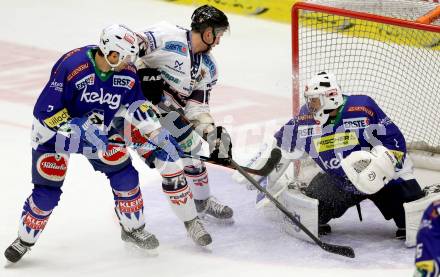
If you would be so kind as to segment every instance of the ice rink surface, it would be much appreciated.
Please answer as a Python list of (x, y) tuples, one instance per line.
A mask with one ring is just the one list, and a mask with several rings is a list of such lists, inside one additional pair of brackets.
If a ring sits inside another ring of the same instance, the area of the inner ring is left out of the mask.
[[(145, 166), (135, 157), (134, 162), (141, 175), (141, 186), (144, 198), (147, 228), (157, 236), (161, 244), (154, 256), (126, 247), (120, 239), (120, 229), (113, 211), (113, 199), (110, 187), (104, 176), (94, 172), (84, 157), (73, 155), (70, 162), (61, 200), (38, 243), (18, 265), (0, 266), (0, 277), (19, 276), (204, 276), (412, 276), (414, 249), (404, 248), (403, 242), (394, 240), (395, 223), (385, 221), (371, 202), (363, 202), (364, 222), (359, 222), (355, 209), (349, 210), (341, 219), (330, 221), (334, 233), (322, 239), (329, 242), (353, 246), (357, 256), (354, 260), (326, 253), (312, 244), (295, 239), (282, 231), (279, 222), (270, 220), (254, 208), (255, 193), (231, 181), (231, 171), (214, 166), (209, 167), (211, 187), (214, 195), (234, 209), (235, 225), (206, 224), (214, 240), (209, 250), (196, 247), (186, 235), (183, 225), (172, 213), (161, 190), (159, 174)], [(24, 200), (30, 194), (32, 186), (30, 182), (31, 152), (29, 140), (33, 103), (49, 77), (49, 69), (61, 54), (71, 49), (89, 44), (97, 44), (101, 28), (113, 23), (123, 23), (137, 30), (162, 20), (188, 27), (193, 7), (178, 6), (160, 1), (145, 0), (117, 1), (113, 0), (101, 1), (17, 1), (1, 1), (0, 18), (0, 118), (2, 154), (0, 160), (2, 183), (0, 197), (2, 220), (0, 231), (0, 248), (2, 252), (15, 239), (19, 217)], [(231, 130), (234, 144), (234, 155), (242, 162), (265, 137), (269, 137), (290, 117), (291, 79), (290, 29), (287, 25), (230, 15), (231, 31), (213, 51), (219, 65), (220, 77), (218, 87), (212, 93), (212, 110), (218, 122)], [(439, 175), (418, 171), (419, 180), (425, 184), (440, 181)]]

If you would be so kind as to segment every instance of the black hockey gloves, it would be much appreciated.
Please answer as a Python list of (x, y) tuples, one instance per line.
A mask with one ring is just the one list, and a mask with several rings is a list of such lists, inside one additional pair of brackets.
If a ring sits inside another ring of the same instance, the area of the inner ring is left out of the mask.
[(141, 84), (142, 91), (144, 95), (152, 104), (157, 105), (161, 100), (163, 96), (163, 90), (165, 84), (158, 69), (150, 68), (144, 68), (138, 70), (138, 74)]
[(216, 129), (211, 132), (207, 134), (207, 141), (209, 145), (210, 153), (210, 159), (215, 162), (224, 165), (229, 165), (231, 161), (232, 157), (232, 144), (230, 135), (227, 132), (225, 128), (221, 126), (217, 126)]

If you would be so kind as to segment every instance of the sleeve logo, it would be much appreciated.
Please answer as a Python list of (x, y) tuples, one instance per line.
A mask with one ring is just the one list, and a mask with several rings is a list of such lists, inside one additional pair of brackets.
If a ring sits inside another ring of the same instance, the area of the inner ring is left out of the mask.
[(186, 45), (184, 43), (177, 41), (167, 41), (163, 49), (170, 52), (176, 53), (180, 55), (187, 56), (188, 49)]
[(70, 119), (70, 116), (66, 108), (65, 108), (61, 110), (57, 112), (57, 113), (50, 117), (45, 119), (44, 122), (47, 127), (52, 128), (56, 127), (66, 122)]

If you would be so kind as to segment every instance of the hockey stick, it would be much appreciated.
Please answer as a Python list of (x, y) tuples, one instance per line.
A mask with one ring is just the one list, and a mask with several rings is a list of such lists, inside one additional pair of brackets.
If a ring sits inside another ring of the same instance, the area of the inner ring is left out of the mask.
[(235, 161), (231, 160), (231, 165), (235, 167), (245, 178), (257, 188), (260, 192), (264, 193), (267, 198), (280, 210), (297, 226), (316, 243), (319, 247), (328, 252), (352, 258), (356, 257), (355, 256), (354, 250), (348, 246), (335, 245), (326, 243), (322, 241), (313, 234), (298, 220), (294, 216), (291, 212), (290, 212), (277, 200), (263, 187), (255, 180), (239, 165)]
[[(270, 156), (262, 168), (258, 169), (253, 169), (248, 167), (240, 166), (243, 170), (250, 174), (258, 175), (261, 176), (265, 176), (269, 175), (281, 159), (281, 151), (278, 149), (274, 148), (271, 152)], [(196, 155), (195, 156), (185, 152), (184, 155), (185, 157), (190, 158), (196, 159), (217, 165), (237, 170), (237, 169), (234, 165), (230, 164), (231, 165), (225, 165), (217, 163), (213, 161), (208, 157)]]
[[(251, 174), (262, 176), (267, 176), (275, 167), (281, 159), (281, 151), (278, 149), (273, 149), (270, 156), (267, 161), (261, 169), (254, 169), (246, 167), (240, 167), (247, 172)], [(226, 165), (217, 163), (208, 157), (196, 155), (192, 155), (191, 153), (185, 152), (183, 154), (183, 158), (189, 158), (196, 159), (207, 162), (213, 164), (233, 169), (237, 169), (234, 165)], [(113, 140), (109, 140), (108, 143), (115, 145), (119, 147), (127, 147), (126, 143), (124, 142)], [(141, 148), (143, 145), (135, 145), (135, 148)]]

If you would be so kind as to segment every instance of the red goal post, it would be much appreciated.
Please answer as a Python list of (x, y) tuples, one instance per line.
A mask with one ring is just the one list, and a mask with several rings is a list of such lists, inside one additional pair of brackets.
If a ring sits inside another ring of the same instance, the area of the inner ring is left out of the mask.
[(325, 70), (335, 72), (344, 93), (371, 95), (404, 133), (409, 149), (427, 151), (431, 153), (440, 153), (440, 24), (435, 21), (430, 24), (420, 23), (416, 20), (428, 14), (435, 20), (432, 11), (439, 10), (439, 3), (410, 0), (379, 0), (363, 1), (345, 0), (333, 1), (320, 1), (297, 2), (292, 8), (292, 65), (293, 113), (297, 114), (303, 102), (302, 91), (307, 80), (315, 73)]

